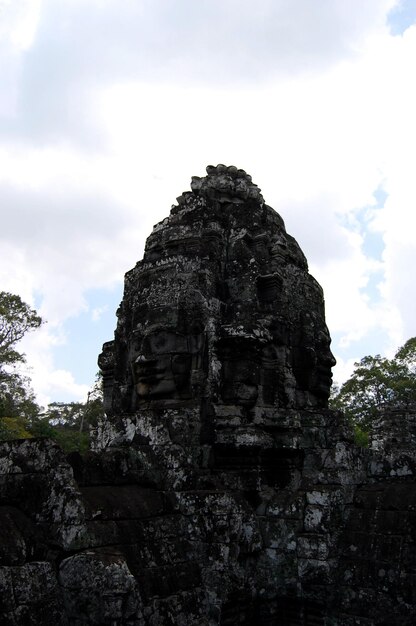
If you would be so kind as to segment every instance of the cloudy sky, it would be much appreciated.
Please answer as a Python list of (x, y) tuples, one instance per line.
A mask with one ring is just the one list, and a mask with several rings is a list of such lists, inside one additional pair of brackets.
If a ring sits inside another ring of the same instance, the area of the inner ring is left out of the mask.
[(38, 310), (48, 323), (24, 340), (33, 386), (41, 402), (82, 399), (94, 380), (101, 344), (113, 337), (116, 309), (121, 299), (124, 273), (139, 260), (152, 225), (164, 218), (180, 193), (188, 189), (191, 175), (204, 175), (206, 164), (231, 163), (249, 172), (267, 200), (284, 218), (288, 232), (296, 237), (309, 261), (311, 271), (325, 289), (328, 322), (338, 363), (333, 378), (341, 383), (351, 371), (353, 362), (367, 354), (390, 354), (416, 331), (414, 286), (416, 211), (416, 0), (118, 0), (0, 0), (0, 290), (15, 292)]

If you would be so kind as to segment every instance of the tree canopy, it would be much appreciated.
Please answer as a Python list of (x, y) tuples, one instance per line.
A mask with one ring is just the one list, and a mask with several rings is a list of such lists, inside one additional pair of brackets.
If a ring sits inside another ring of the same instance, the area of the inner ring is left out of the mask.
[(33, 392), (30, 387), (30, 381), (17, 370), (16, 366), (25, 361), (25, 356), (16, 350), (16, 345), (29, 331), (37, 329), (42, 324), (42, 320), (35, 310), (31, 308), (17, 295), (2, 291), (0, 295), (0, 417), (3, 418), (2, 427), (3, 438), (9, 433), (11, 438), (18, 433), (29, 433), (25, 420), (32, 420), (38, 413), (40, 408), (36, 402)]
[(42, 323), (42, 318), (32, 309), (17, 295), (2, 291), (0, 294), (0, 372), (4, 365), (24, 361), (24, 356), (14, 349), (16, 344), (23, 338), (26, 333), (39, 327)]
[(330, 401), (330, 406), (344, 411), (348, 417), (363, 430), (368, 431), (374, 418), (379, 414), (380, 410), (386, 407), (406, 407), (416, 402), (416, 337), (412, 337), (399, 349), (391, 360), (380, 355), (372, 356), (366, 356), (356, 363), (352, 376), (339, 388), (335, 388)]

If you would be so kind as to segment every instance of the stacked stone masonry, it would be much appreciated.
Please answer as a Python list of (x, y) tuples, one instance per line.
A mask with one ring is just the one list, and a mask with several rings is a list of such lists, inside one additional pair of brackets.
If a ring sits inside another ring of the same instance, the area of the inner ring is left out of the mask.
[(242, 169), (208, 165), (206, 177), (193, 177), (190, 191), (180, 195), (168, 218), (157, 224), (148, 238), (143, 259), (127, 274), (114, 340), (106, 343), (98, 360), (104, 379), (106, 418), (94, 434), (91, 452), (67, 456), (50, 440), (13, 441), (0, 444), (0, 623), (5, 625), (218, 626), (298, 626), (413, 625), (416, 621), (416, 554), (415, 411), (408, 408), (387, 410), (377, 422), (370, 450), (356, 447), (342, 414), (327, 409), (333, 359), (325, 319), (322, 289), (309, 273), (306, 260), (296, 241), (286, 231), (282, 218), (265, 203), (259, 189)]

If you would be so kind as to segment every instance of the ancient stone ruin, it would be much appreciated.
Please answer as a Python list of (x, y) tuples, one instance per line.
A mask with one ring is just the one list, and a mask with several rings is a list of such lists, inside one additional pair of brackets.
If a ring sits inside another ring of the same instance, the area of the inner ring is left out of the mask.
[(416, 557), (415, 411), (387, 411), (376, 424), (371, 450), (356, 447), (342, 415), (327, 408), (334, 362), (325, 320), (322, 289), (309, 273), (305, 257), (278, 214), (266, 205), (259, 189), (242, 169), (208, 165), (206, 177), (193, 177), (190, 191), (180, 195), (168, 218), (156, 225), (148, 239), (143, 260), (127, 273), (114, 340), (105, 343), (98, 361), (103, 374), (107, 418), (95, 432), (93, 450), (84, 457), (74, 454), (67, 458), (51, 440), (28, 440), (3, 443), (0, 447), (0, 624), (6, 625), (251, 626), (413, 625), (416, 620)]

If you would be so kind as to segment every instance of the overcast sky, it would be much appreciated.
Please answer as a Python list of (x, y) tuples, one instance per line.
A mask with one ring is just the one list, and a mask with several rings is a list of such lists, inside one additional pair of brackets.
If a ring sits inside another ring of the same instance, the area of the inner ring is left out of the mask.
[(415, 291), (416, 167), (416, 0), (155, 0), (0, 0), (0, 290), (15, 292), (38, 310), (48, 323), (23, 342), (34, 388), (41, 403), (84, 399), (97, 371), (96, 359), (103, 342), (112, 339), (125, 274), (140, 258), (152, 225), (167, 216), (176, 197), (189, 188), (191, 175), (204, 176), (206, 164), (226, 163), (245, 169), (260, 187), (267, 203), (280, 213), (309, 260), (310, 271), (324, 287), (328, 323), (338, 364), (333, 378), (341, 383), (352, 370), (353, 362), (368, 354), (392, 355), (397, 347), (416, 333)]

